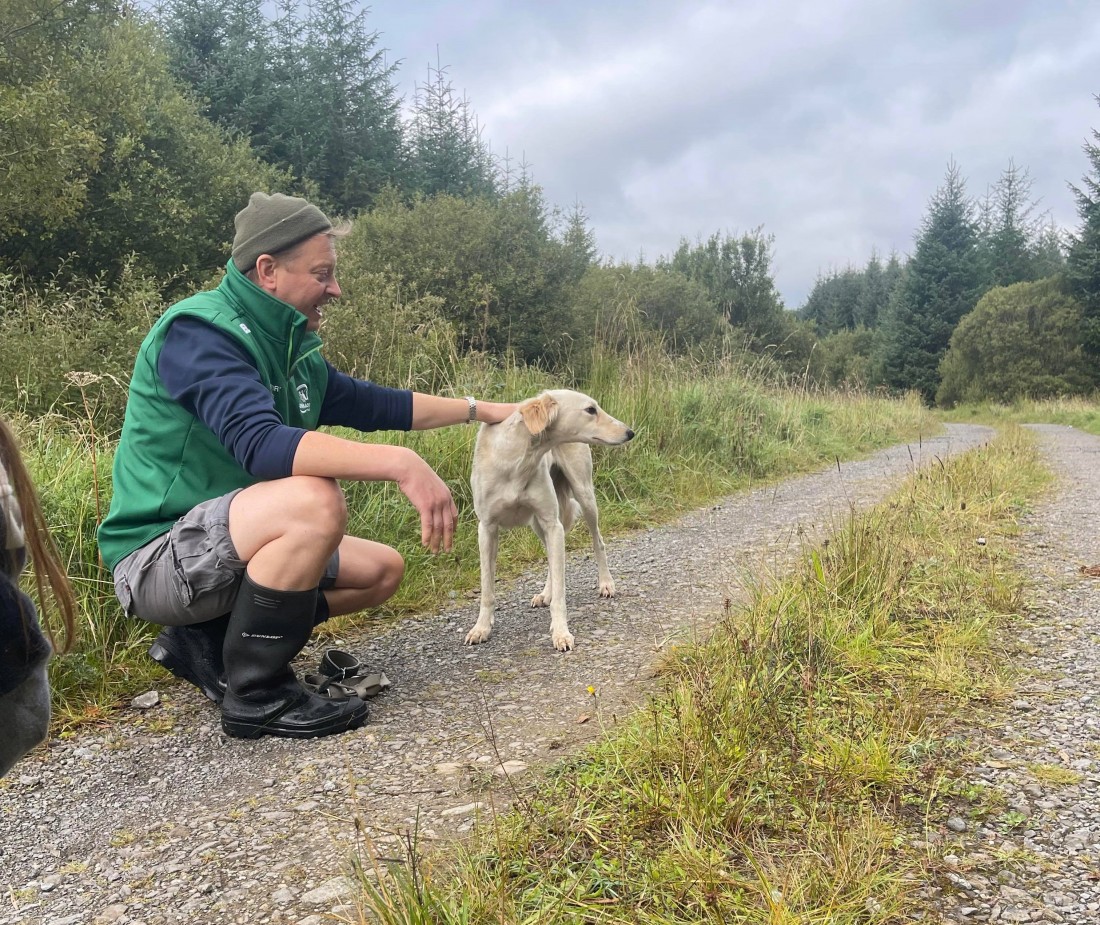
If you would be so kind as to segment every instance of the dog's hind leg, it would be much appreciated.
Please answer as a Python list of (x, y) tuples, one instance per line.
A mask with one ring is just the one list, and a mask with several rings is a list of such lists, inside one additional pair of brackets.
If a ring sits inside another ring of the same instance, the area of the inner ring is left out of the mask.
[(481, 577), (481, 591), (479, 617), (475, 625), (466, 635), (464, 644), (471, 645), (485, 642), (490, 638), (494, 621), (495, 601), (495, 572), (499, 542), (499, 527), (479, 522), (478, 531)]
[[(552, 590), (551, 571), (548, 564), (547, 577), (543, 589), (531, 599), (531, 606), (535, 608), (546, 607), (550, 606), (552, 598)], [(533, 530), (545, 549), (548, 551), (546, 535), (536, 520), (532, 520), (530, 525)]]

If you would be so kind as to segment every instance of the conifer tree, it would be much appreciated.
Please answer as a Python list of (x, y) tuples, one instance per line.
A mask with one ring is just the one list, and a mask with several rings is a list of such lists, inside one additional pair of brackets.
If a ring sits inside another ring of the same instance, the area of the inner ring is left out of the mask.
[[(313, 159), (305, 169), (305, 175), (319, 184), (322, 195), (346, 213), (368, 207), (383, 187), (402, 183), (403, 136), (399, 116), (399, 100), (394, 82), (396, 65), (387, 63), (385, 50), (378, 46), (380, 35), (367, 27), (367, 11), (354, 0), (310, 0), (304, 40), (298, 47), (299, 58), (308, 64), (310, 98), (306, 102), (298, 130)], [(284, 75), (302, 64), (284, 61)]]
[(447, 68), (438, 64), (430, 69), (427, 83), (417, 85), (414, 103), (414, 113), (409, 129), (414, 189), (425, 194), (447, 193), (460, 196), (479, 195), (495, 195), (499, 190), (492, 156), (468, 99), (458, 95), (446, 74)]
[(901, 277), (902, 270), (900, 261), (896, 253), (892, 253), (884, 267), (877, 253), (873, 252), (863, 272), (863, 284), (855, 315), (856, 327), (876, 328), (885, 313), (894, 289)]
[(1086, 141), (1083, 147), (1090, 164), (1090, 172), (1083, 177), (1081, 187), (1071, 186), (1076, 199), (1081, 226), (1071, 239), (1066, 268), (1067, 285), (1082, 305), (1083, 317), (1082, 334), (1085, 350), (1093, 357), (1100, 358), (1100, 132), (1092, 130), (1093, 141)]
[(168, 0), (156, 7), (159, 24), (168, 42), (172, 70), (179, 80), (192, 90), (206, 117), (231, 133), (248, 137), (257, 152), (264, 156), (264, 129), (272, 120), (275, 97), (270, 91), (270, 71), (273, 55), (271, 27), (263, 12), (263, 0)]
[(561, 237), (563, 256), (567, 269), (567, 277), (574, 281), (579, 280), (590, 266), (594, 265), (598, 258), (598, 250), (595, 236), (590, 227), (588, 214), (578, 200), (566, 215), (565, 229)]
[(1047, 214), (1035, 215), (1037, 205), (1031, 198), (1032, 181), (1028, 172), (1011, 162), (979, 208), (980, 249), (983, 265), (984, 281), (987, 287), (1006, 286), (1019, 282), (1035, 280), (1057, 273), (1062, 261), (1060, 249), (1051, 237), (1051, 228)]
[(352, 0), (314, 0), (303, 6), (293, 0), (277, 0), (273, 20), (268, 18), (262, 0), (164, 0), (157, 12), (171, 44), (174, 73), (204, 102), (206, 116), (221, 126), (246, 137), (263, 159), (293, 173), (322, 205), (346, 213), (369, 206), (387, 185), (406, 186), (403, 134), (394, 79), (396, 65), (388, 63), (377, 34), (367, 26), (368, 12)]
[(842, 272), (834, 272), (818, 279), (806, 302), (799, 311), (800, 318), (814, 321), (820, 335), (858, 328), (875, 328), (883, 314), (901, 273), (901, 268), (896, 254), (892, 254), (886, 267), (874, 251), (865, 268), (861, 271), (850, 267)]
[(834, 271), (825, 277), (819, 277), (805, 304), (799, 312), (800, 317), (814, 321), (819, 334), (827, 334), (842, 330), (850, 330), (856, 326), (865, 284), (865, 274), (850, 267), (842, 272)]
[(933, 400), (939, 381), (938, 366), (947, 349), (951, 335), (960, 319), (973, 308), (983, 289), (974, 202), (966, 193), (965, 182), (953, 160), (949, 165), (944, 183), (933, 196), (918, 238), (914, 255), (908, 262), (903, 279), (895, 290), (880, 329), (879, 361), (882, 381), (890, 387), (901, 390), (918, 390), (928, 403)]

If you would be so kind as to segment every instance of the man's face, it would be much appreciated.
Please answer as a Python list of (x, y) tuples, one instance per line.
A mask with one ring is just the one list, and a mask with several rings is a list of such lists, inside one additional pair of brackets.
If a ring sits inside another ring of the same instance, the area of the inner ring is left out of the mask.
[(334, 241), (331, 235), (319, 234), (308, 239), (289, 251), (275, 258), (269, 273), (263, 274), (261, 285), (276, 297), (289, 304), (307, 317), (307, 330), (316, 331), (320, 325), (323, 306), (341, 296), (341, 289), (335, 277), (336, 256)]

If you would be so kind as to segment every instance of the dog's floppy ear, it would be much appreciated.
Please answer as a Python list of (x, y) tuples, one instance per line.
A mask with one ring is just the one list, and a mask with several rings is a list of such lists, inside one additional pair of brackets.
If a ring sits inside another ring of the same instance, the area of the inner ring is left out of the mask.
[(539, 435), (554, 422), (558, 407), (557, 401), (550, 394), (544, 393), (539, 396), (522, 403), (518, 409), (527, 428), (532, 435)]

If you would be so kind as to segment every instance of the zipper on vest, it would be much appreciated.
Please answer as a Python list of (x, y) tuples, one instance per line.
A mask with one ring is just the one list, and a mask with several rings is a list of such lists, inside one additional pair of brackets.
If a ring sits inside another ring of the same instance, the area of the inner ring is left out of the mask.
[(292, 319), (290, 325), (287, 340), (286, 371), (286, 375), (288, 379), (295, 364), (294, 355), (296, 349), (295, 336), (296, 332), (295, 330), (294, 319)]
[(289, 366), (288, 373), (288, 377), (292, 374), (298, 365), (304, 360), (313, 354), (319, 352), (323, 344), (318, 343), (318, 344), (296, 357)]

